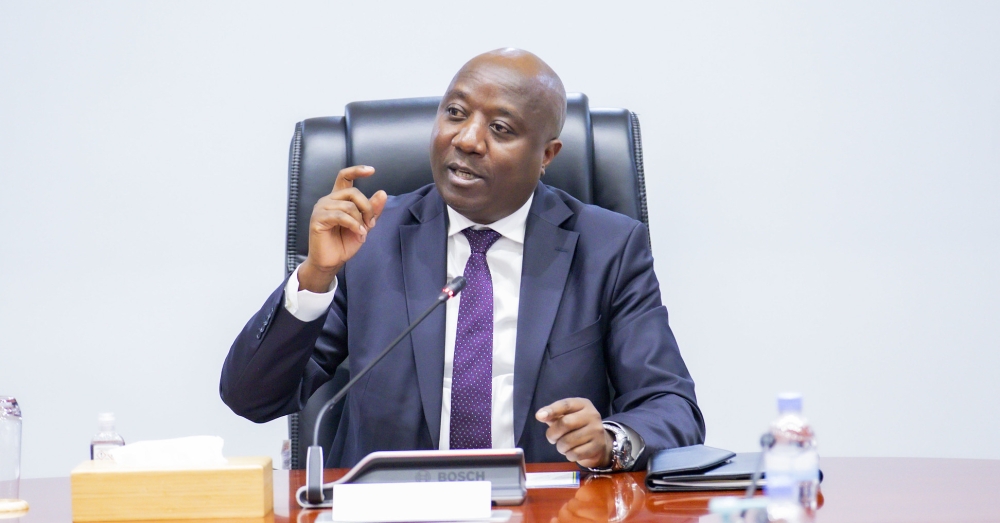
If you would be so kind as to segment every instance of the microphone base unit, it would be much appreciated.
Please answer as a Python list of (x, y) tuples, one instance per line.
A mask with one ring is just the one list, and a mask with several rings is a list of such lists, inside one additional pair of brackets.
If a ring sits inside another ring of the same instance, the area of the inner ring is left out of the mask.
[[(371, 453), (340, 479), (317, 488), (319, 482), (308, 484), (315, 474), (320, 478), (323, 470), (321, 465), (307, 472), (307, 485), (297, 490), (296, 499), (302, 508), (322, 508), (331, 507), (333, 502), (333, 484), (370, 483), (446, 482), (453, 481), (490, 481), (492, 490), (491, 498), (494, 505), (518, 505), (524, 502), (527, 493), (524, 454), (521, 448), (509, 449), (483, 449), (435, 451), (380, 451)], [(320, 499), (316, 492), (322, 493)], [(310, 447), (310, 459), (313, 453)], [(308, 465), (313, 465), (311, 458)]]
[(312, 445), (307, 450), (306, 486), (304, 486), (306, 498), (309, 503), (322, 503), (324, 495), (322, 488), (322, 475), (324, 466), (323, 459), (323, 448), (318, 445)]

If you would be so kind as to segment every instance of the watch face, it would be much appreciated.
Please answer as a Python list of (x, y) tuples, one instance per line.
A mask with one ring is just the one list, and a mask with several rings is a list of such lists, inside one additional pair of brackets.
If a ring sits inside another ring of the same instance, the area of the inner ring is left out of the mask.
[(593, 472), (599, 473), (603, 473), (626, 470), (634, 466), (637, 457), (632, 455), (634, 445), (632, 441), (628, 436), (628, 432), (616, 423), (610, 422), (604, 422), (604, 427), (606, 431), (610, 433), (613, 438), (612, 447), (610, 454), (611, 462), (607, 468), (599, 469), (587, 469)]
[(623, 437), (618, 453), (618, 460), (622, 468), (626, 469), (631, 467), (634, 461), (631, 453), (632, 448), (630, 440), (626, 437)]
[(620, 429), (613, 430), (615, 437), (612, 452), (612, 466), (614, 470), (623, 470), (631, 467), (633, 460), (631, 454), (631, 442), (624, 431)]

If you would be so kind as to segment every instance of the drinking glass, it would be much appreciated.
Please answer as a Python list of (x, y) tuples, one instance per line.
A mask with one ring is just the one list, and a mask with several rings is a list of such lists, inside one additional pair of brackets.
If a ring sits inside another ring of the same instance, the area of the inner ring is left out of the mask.
[(16, 398), (8, 396), (0, 396), (0, 499), (19, 499), (19, 485), (21, 438), (21, 413)]

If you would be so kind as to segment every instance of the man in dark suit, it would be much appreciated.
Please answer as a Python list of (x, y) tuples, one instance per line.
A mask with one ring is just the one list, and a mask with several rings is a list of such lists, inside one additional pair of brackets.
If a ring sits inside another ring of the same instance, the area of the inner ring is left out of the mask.
[(539, 181), (562, 145), (558, 137), (565, 119), (566, 95), (558, 76), (535, 55), (507, 48), (475, 57), (457, 73), (441, 102), (431, 138), (432, 185), (391, 199), (381, 190), (368, 199), (353, 186), (353, 180), (375, 174), (370, 166), (353, 166), (340, 171), (331, 194), (318, 201), (311, 216), (308, 257), (250, 321), (234, 343), (223, 369), (220, 390), (223, 400), (237, 413), (260, 423), (298, 410), (349, 354), (352, 375), (369, 363), (405, 326), (430, 305), (445, 280), (464, 274), (469, 285), (445, 310), (439, 308), (350, 391), (328, 464), (347, 468), (374, 450), (522, 447), (529, 462), (567, 459), (594, 470), (626, 470), (642, 466), (654, 450), (703, 442), (705, 425), (695, 399), (694, 386), (669, 327), (666, 309), (662, 306), (645, 227), (633, 219), (583, 203)]

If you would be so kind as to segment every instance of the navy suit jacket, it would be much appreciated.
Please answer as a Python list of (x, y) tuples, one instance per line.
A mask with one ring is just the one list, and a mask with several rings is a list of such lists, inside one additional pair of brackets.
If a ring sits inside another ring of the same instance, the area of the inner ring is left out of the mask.
[[(655, 450), (704, 442), (704, 422), (696, 401), (694, 385), (669, 327), (667, 310), (662, 304), (645, 226), (631, 218), (580, 202), (563, 191), (538, 184), (526, 224), (516, 342), (513, 403), (515, 440), (529, 462), (558, 462), (566, 460), (545, 438), (546, 425), (533, 417), (538, 409), (566, 397), (588, 397), (605, 418), (629, 426), (644, 438), (647, 447), (636, 466), (640, 468)], [(355, 375), (435, 300), (446, 280), (447, 213), (444, 202), (432, 184), (417, 191), (390, 199), (360, 251), (344, 266), (329, 314), (310, 323), (295, 319), (283, 306), (283, 285), (272, 294), (235, 340), (222, 371), (220, 390), (223, 399), (236, 413), (259, 423), (299, 411), (314, 391), (333, 376), (334, 370), (348, 355), (351, 374)], [(350, 468), (371, 451), (439, 448), (445, 334), (445, 309), (438, 308), (350, 391), (328, 464)]]

